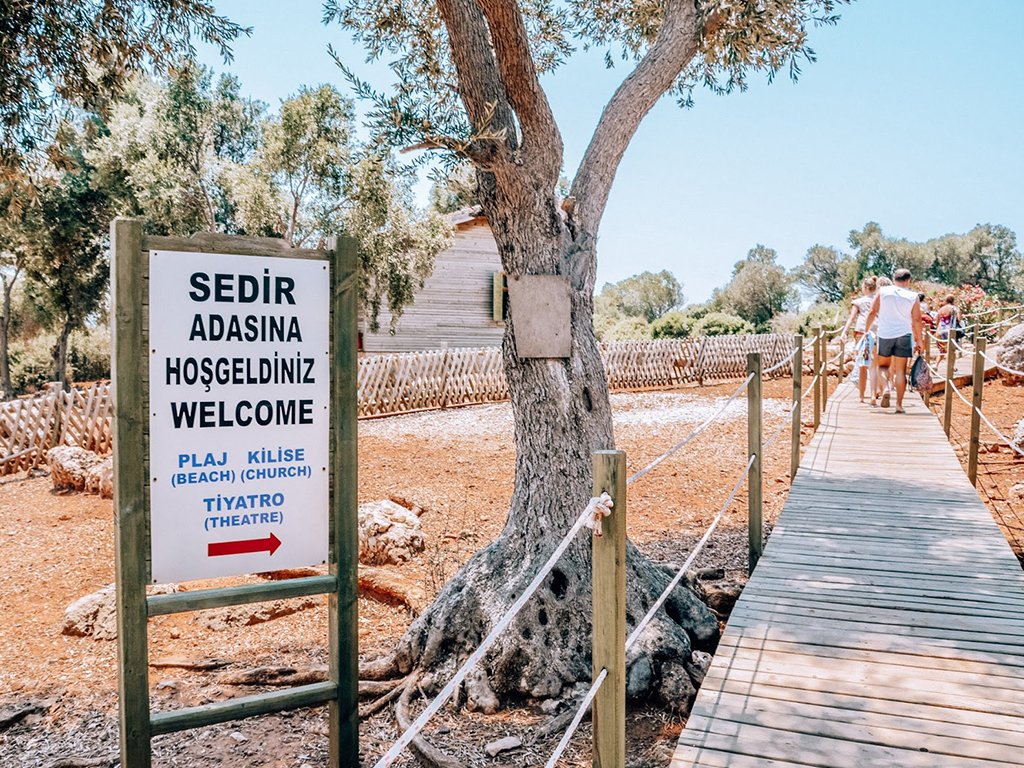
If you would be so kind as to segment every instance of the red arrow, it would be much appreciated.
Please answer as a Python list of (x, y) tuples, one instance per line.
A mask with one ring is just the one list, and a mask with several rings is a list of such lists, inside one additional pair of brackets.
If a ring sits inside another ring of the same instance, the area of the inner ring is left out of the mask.
[(267, 538), (210, 543), (208, 545), (208, 556), (210, 557), (261, 552), (266, 551), (269, 555), (273, 555), (282, 543), (272, 532)]

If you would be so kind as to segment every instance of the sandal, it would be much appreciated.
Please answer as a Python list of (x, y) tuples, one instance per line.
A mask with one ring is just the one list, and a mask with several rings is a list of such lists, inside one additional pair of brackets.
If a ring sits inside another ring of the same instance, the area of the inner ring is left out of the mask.
[(890, 406), (891, 398), (890, 393), (887, 391), (882, 394), (881, 401), (881, 408), (887, 408)]

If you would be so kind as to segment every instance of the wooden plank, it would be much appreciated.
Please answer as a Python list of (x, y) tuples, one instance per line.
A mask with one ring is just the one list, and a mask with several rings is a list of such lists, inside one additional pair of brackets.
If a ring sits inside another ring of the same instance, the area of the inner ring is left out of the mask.
[(142, 276), (146, 268), (141, 253), (142, 225), (141, 220), (118, 218), (111, 225), (111, 288), (114, 310), (112, 318), (112, 375), (115, 397), (114, 424), (114, 511), (117, 542), (115, 549), (118, 663), (118, 698), (121, 764), (133, 768), (147, 768), (151, 765), (148, 669), (146, 585), (148, 578), (148, 512), (146, 502), (146, 479), (142, 459), (149, 450), (142, 432), (147, 419), (144, 391), (138, 384), (140, 372), (147, 366), (145, 331), (137, 303), (144, 290)]
[[(187, 729), (204, 727), (209, 725), (304, 707), (314, 706), (336, 700), (337, 692), (334, 682), (321, 682), (243, 697), (177, 710), (155, 713), (152, 719), (152, 734), (157, 735), (171, 733)], [(358, 763), (350, 763), (346, 765), (358, 765)]]
[(285, 580), (212, 589), (208, 589), (149, 596), (147, 602), (149, 616), (164, 615), (220, 607), (247, 604), (255, 602), (331, 593), (337, 591), (337, 577), (332, 575), (285, 579)]

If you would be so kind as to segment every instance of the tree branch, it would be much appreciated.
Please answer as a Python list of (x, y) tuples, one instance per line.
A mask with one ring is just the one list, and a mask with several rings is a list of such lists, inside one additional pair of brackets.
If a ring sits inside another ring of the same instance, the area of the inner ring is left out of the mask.
[(474, 133), (492, 133), (504, 131), (505, 144), (512, 150), (517, 146), (515, 118), (497, 66), (486, 20), (480, 8), (474, 0), (438, 0), (438, 9), (447, 29), (450, 48), (458, 77), (458, 89)]
[(596, 233), (605, 208), (612, 183), (624, 153), (642, 120), (662, 95), (669, 90), (678, 76), (698, 51), (699, 41), (697, 12), (694, 0), (666, 0), (664, 20), (655, 41), (633, 71), (620, 85), (605, 108), (573, 182), (570, 193), (571, 211), (577, 231)]
[(555, 165), (553, 173), (558, 174), (563, 148), (561, 136), (545, 93), (539, 81), (530, 48), (528, 35), (518, 3), (513, 0), (479, 0), (490, 28), (490, 34), (501, 77), (509, 99), (521, 126), (525, 149), (529, 151), (534, 140), (544, 159), (553, 159)]

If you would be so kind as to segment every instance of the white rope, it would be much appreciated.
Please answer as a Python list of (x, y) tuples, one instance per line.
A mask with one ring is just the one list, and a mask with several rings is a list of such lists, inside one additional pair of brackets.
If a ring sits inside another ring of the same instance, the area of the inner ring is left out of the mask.
[(1024, 377), (1024, 371), (1020, 371), (1013, 369), (1001, 364), (997, 361), (989, 356), (985, 353), (981, 353), (983, 358), (994, 365), (998, 369), (1016, 376)]
[(627, 479), (627, 486), (641, 478), (657, 466), (686, 445), (707, 428), (714, 420), (720, 416), (742, 391), (747, 387), (754, 377), (752, 372), (730, 396), (718, 411), (709, 417), (689, 434), (651, 462), (645, 467), (634, 474)]
[(762, 371), (762, 375), (767, 375), (782, 367), (791, 361), (794, 357), (797, 351), (795, 346), (790, 353), (784, 358), (772, 366)]
[(674, 578), (636, 626), (625, 642), (627, 652), (685, 575), (686, 571), (701, 551), (725, 514), (739, 490), (743, 482), (747, 478), (756, 456), (750, 455), (745, 470), (740, 476), (725, 502)]
[(546, 764), (544, 768), (554, 768), (583, 719), (598, 691), (608, 674), (608, 670), (603, 668), (584, 697), (573, 719)]
[(1023, 449), (1004, 435), (984, 414), (980, 409), (976, 409), (981, 420), (985, 422), (989, 429), (998, 436), (1001, 440), (1018, 454), (1024, 457), (1024, 449)]
[(806, 390), (802, 393), (802, 397), (811, 391), (820, 378), (820, 372), (813, 377), (811, 381), (807, 386)]
[(948, 382), (952, 389), (957, 395), (969, 408), (973, 410), (974, 406), (972, 402), (968, 401), (956, 386), (952, 380), (949, 380)]
[(1003, 320), (978, 326), (979, 330), (989, 330), (1014, 323), (1016, 319), (1020, 316), (1020, 312), (1016, 312), (1011, 316)]
[(1019, 446), (1004, 435), (985, 415), (981, 409), (975, 407), (972, 402), (969, 402), (954, 384), (950, 382), (953, 390), (961, 400), (966, 405), (970, 408), (972, 412), (977, 412), (981, 420), (985, 422), (989, 429), (994, 433), (1007, 445), (1020, 455), (1024, 457), (1024, 451)]
[[(768, 441), (763, 444), (762, 453), (766, 454), (773, 444), (779, 438), (782, 433), (784, 428), (791, 425), (791, 422), (783, 419), (776, 428), (775, 431)], [(794, 402), (789, 410), (788, 415), (791, 417), (798, 403)]]
[(1014, 305), (991, 308), (989, 309), (971, 313), (967, 313), (962, 316), (966, 317), (972, 317), (985, 315), (1001, 311), (1005, 311), (1015, 309), (1020, 309), (1024, 308), (1024, 305), (1018, 304), (1019, 305)]
[(572, 527), (524, 591), (494, 626), (477, 648), (467, 659), (444, 688), (435, 697), (409, 728), (405, 731), (386, 753), (374, 764), (374, 768), (385, 768), (393, 763), (401, 753), (416, 737), (431, 718), (440, 710), (473, 668), (479, 663), (493, 644), (524, 606), (553, 568), (580, 530), (588, 521), (593, 519), (593, 503), (589, 503)]

